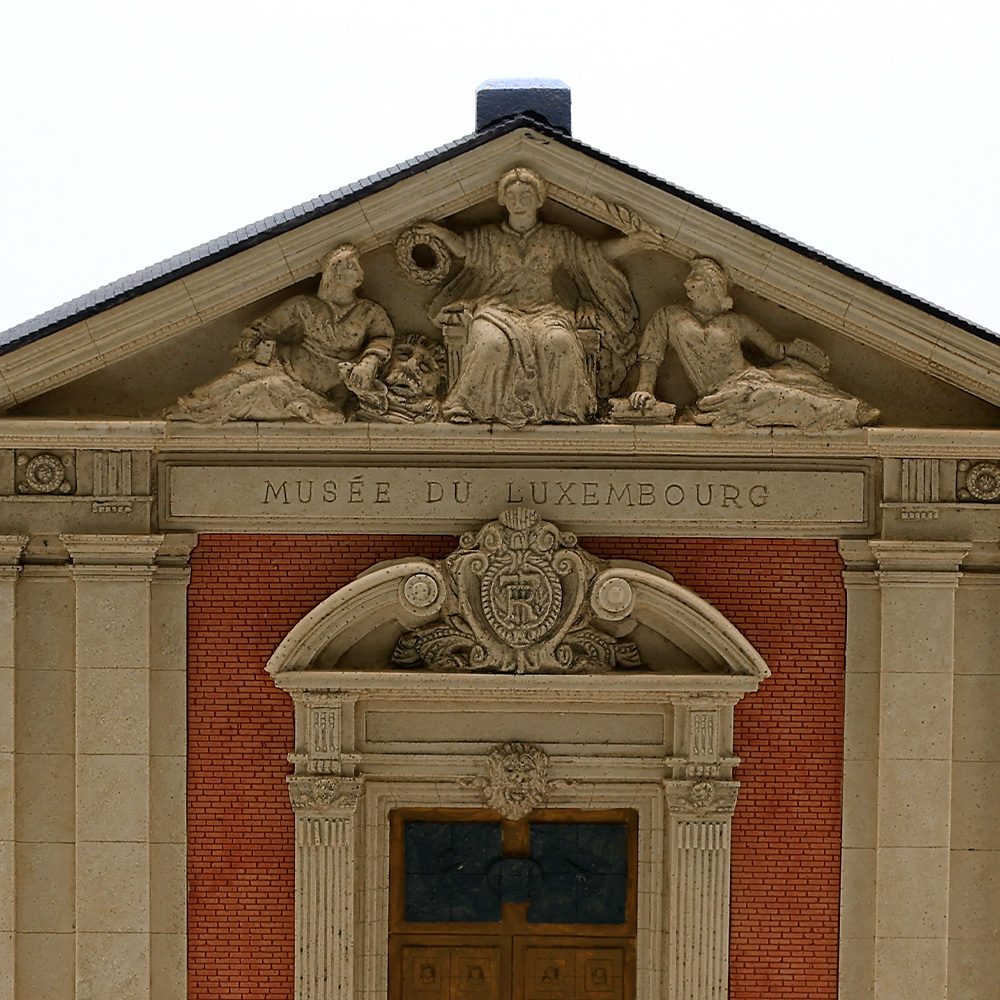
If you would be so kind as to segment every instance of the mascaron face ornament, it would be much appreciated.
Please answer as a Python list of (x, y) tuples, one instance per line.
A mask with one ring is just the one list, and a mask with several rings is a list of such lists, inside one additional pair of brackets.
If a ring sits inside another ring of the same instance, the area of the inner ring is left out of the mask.
[(547, 790), (548, 757), (540, 748), (521, 742), (512, 742), (493, 748), (487, 759), (488, 778), (482, 786), (484, 803), (506, 819), (519, 820), (545, 803)]

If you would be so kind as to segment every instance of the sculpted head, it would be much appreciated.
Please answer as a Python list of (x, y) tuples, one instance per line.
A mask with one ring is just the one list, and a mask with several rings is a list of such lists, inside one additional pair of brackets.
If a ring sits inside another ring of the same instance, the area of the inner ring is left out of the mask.
[(521, 742), (512, 742), (493, 749), (488, 758), (488, 783), (485, 796), (487, 804), (508, 819), (519, 819), (543, 804), (545, 799), (548, 758), (541, 749)]
[(525, 167), (515, 167), (504, 174), (498, 181), (498, 202), (513, 214), (521, 214), (529, 210), (537, 211), (545, 201), (547, 194), (547, 183), (535, 172)]
[(697, 257), (691, 263), (689, 273), (684, 283), (685, 290), (692, 305), (697, 311), (717, 314), (729, 311), (733, 306), (733, 301), (728, 293), (729, 281), (728, 274), (723, 265), (710, 257)]
[(431, 398), (436, 397), (446, 374), (446, 354), (443, 345), (431, 342), (422, 335), (400, 335), (394, 346), (387, 373), (383, 377), (386, 384), (399, 396), (405, 398)]
[(363, 283), (364, 275), (358, 250), (353, 244), (343, 244), (330, 251), (323, 260), (320, 290), (322, 295), (324, 288), (330, 288), (334, 286), (356, 289)]

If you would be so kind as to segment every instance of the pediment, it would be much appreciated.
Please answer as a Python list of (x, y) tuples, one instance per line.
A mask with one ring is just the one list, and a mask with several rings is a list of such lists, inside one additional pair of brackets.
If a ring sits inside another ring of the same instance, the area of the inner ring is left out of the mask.
[[(783, 345), (807, 340), (829, 359), (828, 383), (879, 410), (883, 426), (1000, 428), (1000, 344), (992, 335), (680, 190), (541, 127), (522, 125), (457, 144), (420, 163), (342, 193), (325, 205), (243, 235), (232, 253), (222, 246), (186, 264), (173, 262), (161, 278), (120, 294), (122, 301), (88, 306), (17, 338), (0, 360), (7, 416), (157, 420), (180, 398), (225, 375), (235, 365), (231, 352), (249, 325), (293, 296), (315, 296), (324, 257), (347, 242), (358, 248), (365, 279), (358, 294), (384, 309), (397, 335), (443, 344), (442, 329), (431, 321), (427, 310), (460, 264), (433, 285), (411, 280), (399, 266), (397, 243), (423, 219), (461, 235), (504, 223), (504, 211), (497, 203), (497, 181), (506, 171), (523, 166), (545, 179), (548, 194), (539, 216), (543, 224), (562, 227), (588, 241), (620, 239), (631, 222), (656, 237), (614, 261), (636, 303), (635, 344), (625, 360), (631, 371), (613, 392), (625, 396), (636, 387), (639, 366), (635, 356), (644, 329), (665, 307), (686, 303), (685, 281), (692, 259), (711, 256), (729, 270), (732, 314), (747, 318)], [(700, 395), (676, 350), (667, 352), (655, 380), (655, 396), (684, 412)], [(750, 363), (764, 369), (774, 360), (758, 356), (752, 343), (744, 348)]]
[(741, 675), (761, 681), (771, 673), (755, 648), (716, 608), (661, 570), (640, 562), (599, 560), (578, 543), (578, 538), (527, 507), (513, 507), (460, 538), (458, 547), (444, 560), (409, 558), (376, 565), (318, 605), (293, 628), (271, 656), (267, 666), (269, 673), (310, 672), (350, 673), (393, 672), (409, 675), (610, 675), (627, 676)]

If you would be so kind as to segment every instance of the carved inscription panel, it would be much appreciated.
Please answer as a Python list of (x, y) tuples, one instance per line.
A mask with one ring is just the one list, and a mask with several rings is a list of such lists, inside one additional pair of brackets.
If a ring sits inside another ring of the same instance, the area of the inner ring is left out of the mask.
[(449, 532), (462, 522), (480, 522), (495, 517), (504, 507), (527, 506), (576, 530), (614, 528), (619, 535), (682, 524), (787, 525), (799, 522), (813, 528), (864, 525), (869, 517), (864, 471), (573, 469), (376, 468), (357, 466), (325, 467), (249, 467), (204, 465), (167, 467), (163, 527), (207, 527), (266, 523), (295, 525), (306, 523), (376, 529), (393, 523)]

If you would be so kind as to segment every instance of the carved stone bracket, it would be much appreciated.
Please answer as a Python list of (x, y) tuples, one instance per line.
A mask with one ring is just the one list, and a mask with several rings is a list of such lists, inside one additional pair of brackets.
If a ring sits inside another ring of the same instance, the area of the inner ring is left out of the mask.
[(740, 696), (729, 692), (705, 692), (688, 692), (673, 700), (677, 712), (676, 755), (666, 758), (667, 776), (675, 780), (729, 780), (739, 759), (730, 753), (731, 731), (729, 712)]
[(306, 813), (313, 815), (338, 816), (347, 816), (356, 812), (363, 790), (363, 778), (323, 777), (307, 777), (291, 776), (287, 778), (291, 803), (297, 814)]

